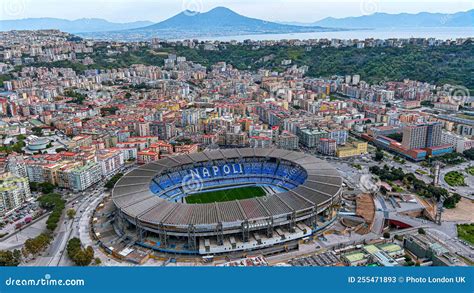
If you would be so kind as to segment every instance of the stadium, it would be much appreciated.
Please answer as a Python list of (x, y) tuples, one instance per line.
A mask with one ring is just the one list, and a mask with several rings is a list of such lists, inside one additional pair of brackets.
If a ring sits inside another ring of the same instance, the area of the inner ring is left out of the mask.
[(252, 149), (229, 149), (189, 154), (170, 157), (144, 165), (128, 173), (117, 182), (112, 192), (112, 199), (116, 209), (114, 225), (119, 234), (132, 240), (139, 245), (163, 252), (204, 255), (260, 250), (277, 246), (284, 246), (309, 236), (328, 225), (336, 216), (335, 208), (338, 204), (342, 188), (342, 179), (337, 171), (326, 162), (304, 153), (277, 149)]

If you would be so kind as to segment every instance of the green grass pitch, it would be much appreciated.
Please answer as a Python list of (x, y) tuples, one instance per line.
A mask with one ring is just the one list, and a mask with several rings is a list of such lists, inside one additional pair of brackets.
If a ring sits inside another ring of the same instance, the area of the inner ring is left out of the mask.
[(245, 199), (264, 196), (266, 194), (262, 187), (255, 186), (246, 187), (223, 190), (213, 191), (190, 195), (185, 198), (186, 203), (193, 204), (202, 204), (207, 203), (220, 202)]

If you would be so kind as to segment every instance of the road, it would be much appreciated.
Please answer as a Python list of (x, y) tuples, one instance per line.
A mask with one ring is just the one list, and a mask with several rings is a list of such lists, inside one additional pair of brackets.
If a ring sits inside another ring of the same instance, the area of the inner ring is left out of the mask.
[(72, 219), (68, 219), (65, 215), (61, 218), (59, 227), (57, 228), (55, 237), (46, 251), (40, 256), (25, 265), (29, 266), (47, 266), (72, 265), (72, 264), (66, 255), (66, 249), (67, 243), (71, 238), (79, 236), (78, 228), (78, 224), (84, 210), (89, 206), (92, 201), (103, 193), (102, 186), (100, 186), (86, 194), (82, 199), (69, 201), (66, 205), (65, 211), (72, 208), (76, 209), (76, 216)]
[[(446, 167), (440, 169), (440, 186), (453, 192), (460, 194), (460, 195), (469, 199), (474, 200), (474, 192), (473, 188), (474, 184), (474, 176), (468, 174), (464, 171), (469, 167), (474, 166), (474, 162), (466, 162), (461, 164), (453, 166)], [(445, 182), (444, 178), (447, 173), (452, 171), (457, 171), (462, 172), (465, 178), (465, 182), (466, 186), (460, 186), (452, 187)]]
[(431, 229), (426, 232), (437, 238), (445, 247), (446, 247), (453, 253), (461, 255), (474, 261), (474, 249), (462, 243), (461, 242), (456, 236), (448, 235), (442, 231), (435, 229)]
[[(365, 169), (374, 166), (382, 166), (386, 164), (391, 167), (401, 168), (406, 173), (413, 173), (419, 179), (424, 181), (425, 183), (430, 184), (433, 182), (433, 178), (430, 177), (431, 171), (430, 169), (413, 162), (407, 161), (403, 164), (393, 160), (392, 156), (386, 155), (384, 161), (380, 162), (376, 162), (370, 159), (370, 155), (366, 155), (362, 156), (345, 159), (334, 158), (315, 155), (316, 157), (327, 160), (336, 167), (341, 174), (343, 178), (349, 182), (354, 186), (360, 186), (361, 175)], [(474, 185), (474, 176), (468, 175), (465, 171), (466, 168), (474, 165), (472, 162), (466, 162), (461, 164), (440, 169), (440, 186), (452, 192), (460, 193), (460, 195), (469, 199), (474, 199), (474, 192), (472, 188)], [(445, 182), (444, 177), (447, 173), (453, 171), (461, 171), (465, 177), (466, 186), (451, 187)], [(362, 171), (354, 167), (355, 165), (359, 165), (362, 169)], [(417, 173), (417, 169), (422, 172)]]
[[(66, 253), (66, 249), (69, 239), (76, 237), (82, 240), (86, 239), (83, 235), (88, 234), (89, 224), (89, 220), (93, 210), (106, 194), (104, 186), (105, 180), (104, 180), (84, 192), (77, 194), (68, 194), (75, 197), (69, 199), (64, 210), (66, 211), (72, 208), (76, 210), (76, 214), (73, 219), (69, 219), (63, 214), (58, 227), (55, 232), (55, 236), (47, 250), (35, 259), (23, 265), (30, 266), (68, 266), (73, 265)], [(137, 166), (134, 164), (128, 164), (120, 171), (127, 174)], [(90, 240), (83, 244), (84, 246), (93, 245)], [(99, 249), (95, 249), (97, 253)]]
[(35, 237), (44, 232), (47, 219), (47, 215), (31, 224), (21, 230), (15, 232), (2, 239), (0, 243), (0, 250), (7, 250), (20, 249), (24, 244), (27, 239)]

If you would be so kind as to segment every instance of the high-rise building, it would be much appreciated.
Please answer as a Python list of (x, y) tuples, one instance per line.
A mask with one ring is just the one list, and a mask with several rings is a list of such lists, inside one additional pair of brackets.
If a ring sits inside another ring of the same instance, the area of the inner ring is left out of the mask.
[(31, 196), (29, 184), (27, 177), (19, 177), (14, 175), (10, 173), (5, 173), (0, 176), (0, 215), (3, 215), (9, 211), (13, 209), (17, 208), (27, 199)]
[(403, 134), (402, 145), (407, 149), (420, 149), (429, 147), (433, 147), (441, 145), (442, 141), (441, 139), (442, 135), (442, 124), (437, 122), (435, 123), (431, 123), (411, 125), (405, 126), (403, 129)]
[(321, 138), (328, 138), (329, 134), (325, 131), (317, 129), (310, 129), (306, 128), (298, 131), (297, 134), (300, 138), (300, 142), (305, 146), (309, 148), (317, 148)]
[(101, 167), (102, 171), (102, 175), (105, 177), (109, 177), (114, 175), (119, 172), (124, 165), (123, 153), (118, 150), (112, 150), (100, 150), (97, 154), (97, 161)]
[(142, 119), (142, 120), (136, 123), (136, 132), (138, 135), (139, 136), (149, 136), (150, 134), (150, 124)]
[(442, 143), (442, 138), (441, 140), (442, 134), (442, 124), (438, 122), (439, 123), (431, 123), (427, 125), (426, 147), (433, 147), (440, 146)]
[(327, 138), (321, 138), (319, 144), (318, 151), (323, 154), (325, 155), (334, 156), (336, 153), (337, 144), (336, 140)]
[(8, 157), (7, 162), (7, 171), (18, 177), (27, 177), (27, 172), (25, 162), (22, 155), (18, 155), (12, 154)]
[(254, 137), (250, 137), (249, 140), (250, 147), (255, 148), (267, 148), (271, 147), (272, 142), (271, 138), (263, 136), (252, 136)]
[(199, 109), (186, 109), (188, 110), (184, 110), (183, 109), (181, 122), (183, 127), (191, 125), (197, 125), (199, 120), (204, 114), (205, 113), (203, 110)]
[(150, 124), (150, 134), (157, 137), (162, 140), (167, 140), (171, 138), (175, 135), (176, 130), (174, 124), (170, 122), (166, 122), (162, 121), (161, 122), (155, 121)]
[(299, 143), (299, 137), (287, 131), (283, 131), (280, 135), (277, 135), (275, 144), (280, 148), (290, 150), (294, 150), (298, 149)]
[(100, 181), (102, 177), (102, 171), (101, 166), (97, 163), (93, 162), (89, 162), (89, 163), (83, 166), (77, 167), (67, 172), (68, 176), (69, 185), (70, 189), (77, 191), (83, 191), (85, 190), (94, 184)]
[(454, 148), (456, 152), (461, 153), (472, 148), (474, 148), (474, 139), (469, 138), (462, 136), (456, 134), (451, 132), (444, 132), (442, 135), (442, 144), (448, 144), (453, 145)]

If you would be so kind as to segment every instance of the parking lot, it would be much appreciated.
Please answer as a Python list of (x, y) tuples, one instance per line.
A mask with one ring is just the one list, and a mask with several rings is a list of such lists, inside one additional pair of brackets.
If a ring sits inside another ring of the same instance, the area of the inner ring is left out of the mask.
[(0, 234), (9, 234), (19, 229), (44, 213), (44, 210), (40, 208), (35, 198), (31, 198), (26, 202), (21, 205), (21, 207), (10, 212), (1, 218), (0, 223)]

